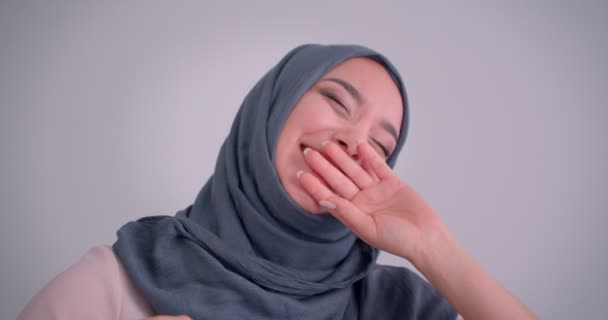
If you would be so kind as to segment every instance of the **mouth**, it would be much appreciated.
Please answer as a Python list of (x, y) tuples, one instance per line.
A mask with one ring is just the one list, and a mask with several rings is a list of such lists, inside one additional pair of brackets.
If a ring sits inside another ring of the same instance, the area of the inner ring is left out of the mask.
[[(333, 191), (333, 190), (325, 180), (316, 172), (312, 169), (305, 159), (304, 158), (304, 162), (305, 170), (310, 173), (318, 179), (324, 186)], [(303, 158), (305, 157), (303, 153), (303, 152), (306, 148), (310, 148), (312, 150), (319, 152), (319, 151), (309, 146), (304, 144), (300, 144), (299, 147)]]
[(314, 172), (307, 162), (306, 158), (305, 160), (304, 150), (307, 148), (314, 150), (313, 148), (307, 145), (301, 143), (299, 146), (300, 152), (300, 154), (303, 160), (303, 164), (304, 164), (306, 170), (312, 173), (313, 172)]

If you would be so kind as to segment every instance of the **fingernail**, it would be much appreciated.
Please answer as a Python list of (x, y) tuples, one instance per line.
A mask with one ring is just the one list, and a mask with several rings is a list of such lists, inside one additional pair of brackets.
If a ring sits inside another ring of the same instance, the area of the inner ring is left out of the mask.
[(302, 170), (298, 170), (296, 174), (298, 178), (303, 174), (303, 171)]
[(357, 143), (358, 145), (364, 143), (364, 141), (362, 140), (358, 140)]
[(307, 147), (308, 148), (305, 148), (303, 152), (305, 156), (306, 155), (311, 151), (311, 149)]
[(321, 146), (324, 147), (330, 142), (326, 140), (322, 142), (321, 141)]
[(325, 208), (328, 209), (335, 209), (336, 207), (337, 206), (333, 203), (325, 200), (321, 200), (318, 202), (320, 206)]

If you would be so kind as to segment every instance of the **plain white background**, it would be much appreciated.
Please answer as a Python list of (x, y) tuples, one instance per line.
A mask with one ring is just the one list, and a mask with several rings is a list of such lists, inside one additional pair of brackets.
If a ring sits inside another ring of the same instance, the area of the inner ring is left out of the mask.
[[(126, 222), (147, 215), (172, 214), (190, 204), (211, 173), (217, 153), (241, 101), (256, 81), (290, 49), (302, 43), (358, 43), (377, 49), (389, 57), (401, 71), (411, 98), (411, 131), (396, 171), (428, 200), (468, 251), (511, 292), (543, 319), (601, 319), (608, 311), (606, 300), (608, 197), (607, 97), (608, 7), (605, 2), (537, 1), (472, 2), (415, 4), (403, 1), (307, 1), (197, 2), (1, 1), (0, 6), (0, 207), (2, 218), (0, 225), (0, 319), (14, 319), (30, 297), (54, 276), (72, 264), (93, 245), (114, 242), (116, 230)], [(383, 254), (382, 263), (408, 265), (399, 258)]]

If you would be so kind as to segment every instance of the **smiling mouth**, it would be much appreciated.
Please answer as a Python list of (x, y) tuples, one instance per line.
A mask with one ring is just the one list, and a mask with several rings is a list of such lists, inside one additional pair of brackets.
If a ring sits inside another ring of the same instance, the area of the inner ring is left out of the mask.
[[(306, 167), (307, 171), (315, 176), (324, 186), (333, 191), (333, 190), (327, 182), (317, 173), (312, 169), (308, 163), (304, 159), (304, 164)], [(318, 152), (320, 152), (319, 151), (311, 147), (304, 144), (299, 145), (302, 157), (304, 157), (303, 151), (307, 148), (309, 148)]]

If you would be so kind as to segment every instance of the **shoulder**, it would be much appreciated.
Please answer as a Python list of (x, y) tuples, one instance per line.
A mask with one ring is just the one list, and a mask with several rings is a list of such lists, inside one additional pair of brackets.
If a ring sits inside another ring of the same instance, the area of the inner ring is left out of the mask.
[(457, 318), (457, 312), (439, 292), (426, 280), (408, 268), (382, 265), (376, 265), (369, 273), (364, 282), (364, 287), (365, 295), (375, 300), (381, 299), (385, 301), (391, 301), (392, 314), (399, 318), (422, 319), (448, 319), (453, 320)]
[(98, 319), (121, 319), (125, 300), (129, 301), (128, 296), (135, 293), (125, 272), (112, 248), (106, 245), (100, 245), (91, 248), (75, 263), (54, 278), (34, 296), (19, 316), (18, 320), (35, 319), (56, 319), (75, 318)]

